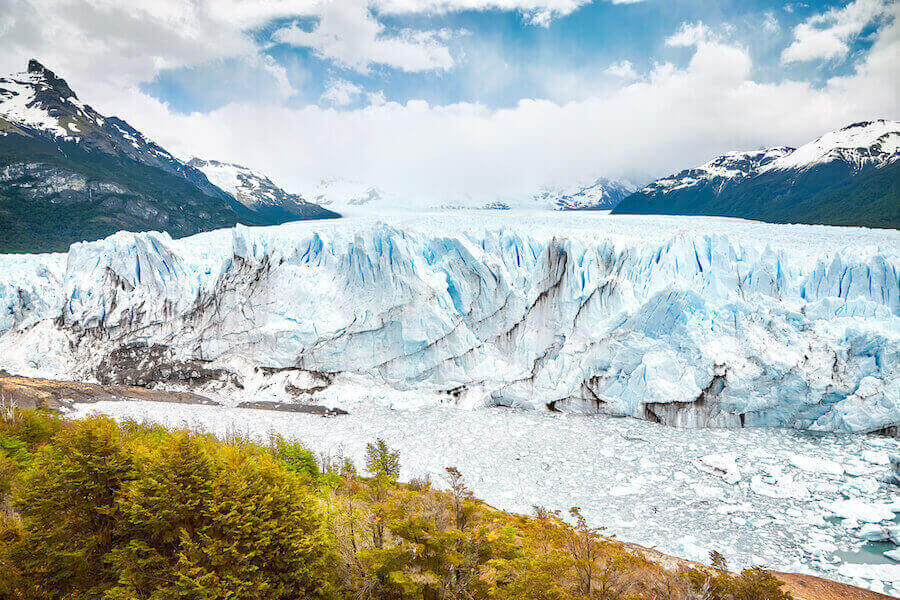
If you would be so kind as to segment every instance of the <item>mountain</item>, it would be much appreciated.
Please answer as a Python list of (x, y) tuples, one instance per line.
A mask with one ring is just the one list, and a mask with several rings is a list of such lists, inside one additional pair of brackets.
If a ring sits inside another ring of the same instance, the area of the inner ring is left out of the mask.
[(701, 166), (659, 179), (623, 200), (612, 212), (619, 214), (670, 214), (738, 217), (763, 221), (896, 228), (900, 225), (900, 122), (884, 120), (857, 123), (829, 133), (799, 148), (778, 147), (754, 152), (730, 152)]
[[(373, 209), (382, 205), (387, 198), (385, 192), (375, 186), (339, 178), (327, 178), (322, 180), (315, 186), (303, 194), (317, 204), (338, 211), (344, 210)], [(396, 199), (392, 199), (391, 205), (397, 204)]]
[(635, 190), (634, 186), (625, 182), (599, 178), (587, 184), (577, 183), (563, 186), (553, 185), (542, 186), (537, 192), (505, 195), (497, 197), (475, 197), (467, 195), (448, 195), (437, 197), (406, 197), (373, 185), (338, 178), (322, 179), (315, 187), (304, 192), (304, 196), (316, 203), (337, 211), (350, 211), (360, 213), (389, 209), (444, 211), (449, 210), (481, 210), (540, 209), (566, 211), (571, 210), (608, 210)]
[(307, 202), (302, 196), (286, 192), (266, 176), (241, 165), (211, 160), (194, 158), (186, 164), (201, 171), (213, 184), (227, 193), (247, 208), (259, 214), (275, 220), (287, 221), (301, 219), (333, 217), (338, 215), (313, 203)]
[(120, 230), (163, 230), (177, 237), (241, 223), (251, 225), (266, 225), (290, 220), (252, 211), (213, 184), (200, 170), (184, 163), (119, 118), (105, 116), (82, 102), (64, 80), (33, 59), (25, 72), (0, 78), (0, 252), (63, 251), (73, 242), (101, 238)]
[(612, 180), (600, 177), (588, 186), (576, 186), (572, 189), (548, 187), (544, 188), (536, 194), (533, 199), (538, 203), (556, 210), (611, 210), (622, 200), (635, 191), (635, 187), (627, 182)]

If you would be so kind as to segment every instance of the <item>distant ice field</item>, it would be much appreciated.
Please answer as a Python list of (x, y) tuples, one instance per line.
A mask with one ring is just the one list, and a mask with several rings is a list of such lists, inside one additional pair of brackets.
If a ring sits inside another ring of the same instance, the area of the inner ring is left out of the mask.
[(477, 496), (499, 508), (528, 514), (534, 504), (562, 510), (580, 506), (592, 525), (602, 526), (620, 538), (688, 559), (707, 560), (709, 551), (719, 550), (734, 568), (758, 564), (777, 569), (811, 573), (890, 593), (900, 592), (900, 565), (864, 550), (865, 542), (856, 536), (857, 529), (874, 520), (888, 523), (900, 506), (897, 489), (879, 480), (889, 475), (888, 454), (900, 451), (897, 440), (875, 436), (815, 434), (778, 429), (682, 430), (632, 419), (494, 408), (470, 411), (448, 406), (391, 409), (390, 400), (359, 389), (334, 390), (347, 398), (370, 396), (367, 400), (343, 402), (350, 415), (331, 418), (260, 410), (134, 402), (104, 402), (94, 405), (77, 405), (77, 418), (96, 411), (121, 419), (130, 418), (201, 429), (218, 435), (240, 433), (264, 439), (273, 431), (301, 441), (317, 452), (350, 456), (361, 466), (365, 444), (379, 436), (401, 451), (402, 479), (429, 474), (440, 487), (445, 466), (458, 466)]

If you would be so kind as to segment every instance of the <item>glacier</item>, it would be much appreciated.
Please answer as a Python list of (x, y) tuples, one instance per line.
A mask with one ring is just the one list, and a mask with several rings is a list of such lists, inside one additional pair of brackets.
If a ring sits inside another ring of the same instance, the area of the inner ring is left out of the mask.
[(124, 355), (135, 361), (186, 363), (230, 373), (227, 380), (240, 387), (247, 374), (233, 365), (316, 374), (327, 382), (341, 374), (364, 376), (379, 385), (466, 407), (501, 406), (629, 416), (681, 427), (780, 427), (839, 432), (867, 432), (900, 426), (900, 231), (768, 224), (721, 218), (624, 216), (517, 211), (354, 215), (345, 219), (215, 231), (175, 240), (162, 233), (119, 233), (100, 241), (74, 244), (66, 254), (0, 256), (0, 369), (26, 375), (105, 380)]

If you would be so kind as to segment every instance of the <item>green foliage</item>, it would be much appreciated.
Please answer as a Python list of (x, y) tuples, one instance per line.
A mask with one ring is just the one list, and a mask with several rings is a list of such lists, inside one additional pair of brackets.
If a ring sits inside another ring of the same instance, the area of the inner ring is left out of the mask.
[(314, 454), (300, 443), (287, 441), (281, 435), (274, 435), (271, 440), (271, 446), (275, 457), (282, 461), (287, 469), (313, 481), (319, 480), (321, 473), (316, 459)]
[(725, 571), (717, 570), (713, 574), (703, 570), (693, 569), (687, 572), (687, 576), (695, 591), (705, 593), (710, 600), (792, 600), (792, 596), (787, 592), (781, 590), (782, 583), (770, 573), (758, 567), (744, 569), (739, 575), (733, 575)]
[(49, 598), (95, 598), (116, 579), (116, 572), (109, 566), (108, 555), (118, 542), (117, 525), (121, 518), (116, 501), (123, 485), (135, 477), (134, 465), (131, 452), (125, 447), (117, 426), (110, 419), (95, 417), (81, 422), (70, 429), (63, 429), (53, 441), (38, 451), (31, 466), (22, 476), (21, 485), (14, 490), (13, 503), (22, 518), (25, 533), (13, 549), (12, 556), (20, 566), (23, 575)]
[[(47, 411), (31, 409), (21, 409), (13, 411), (9, 411), (0, 418), (0, 449), (4, 450), (6, 455), (11, 457), (23, 464), (34, 450), (39, 446), (47, 442), (60, 431), (63, 423), (59, 416)], [(15, 459), (12, 455), (18, 453), (23, 460)]]
[(709, 553), (709, 558), (711, 566), (714, 568), (721, 571), (727, 571), (727, 562), (725, 558), (722, 554), (715, 550), (714, 550)]
[(377, 478), (389, 482), (395, 482), (399, 477), (400, 470), (399, 451), (395, 451), (391, 450), (384, 440), (379, 438), (374, 443), (368, 443), (366, 447), (365, 460), (367, 470)]
[(123, 536), (129, 541), (114, 552), (112, 562), (119, 575), (119, 584), (108, 593), (108, 598), (151, 599), (175, 597), (257, 599), (325, 598), (334, 586), (328, 575), (332, 568), (331, 545), (316, 504), (302, 486), (301, 481), (269, 456), (211, 442), (203, 437), (183, 432), (171, 436), (141, 467), (141, 476), (130, 484), (120, 500), (120, 509), (125, 517)]
[(28, 463), (31, 459), (31, 454), (27, 448), (27, 444), (19, 438), (8, 435), (2, 435), (0, 438), (0, 455), (13, 461), (21, 465)]

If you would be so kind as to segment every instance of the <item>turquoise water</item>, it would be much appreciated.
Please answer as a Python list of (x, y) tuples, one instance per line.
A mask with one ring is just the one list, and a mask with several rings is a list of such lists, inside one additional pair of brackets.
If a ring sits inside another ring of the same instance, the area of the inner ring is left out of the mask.
[[(861, 547), (855, 550), (844, 551), (844, 550), (835, 552), (835, 555), (844, 562), (859, 564), (897, 564), (896, 562), (884, 556), (884, 552), (898, 548), (890, 542), (867, 542)], [(826, 518), (830, 522), (839, 522), (839, 519)], [(900, 517), (896, 517), (893, 522), (900, 524)]]

